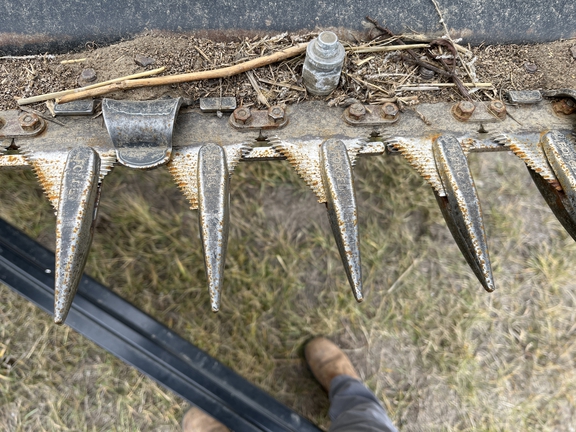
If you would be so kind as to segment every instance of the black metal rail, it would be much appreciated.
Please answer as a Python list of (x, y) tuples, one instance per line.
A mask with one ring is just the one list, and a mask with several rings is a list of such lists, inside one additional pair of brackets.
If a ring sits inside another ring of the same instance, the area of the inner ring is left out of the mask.
[[(198, 348), (89, 277), (84, 276), (72, 305), (66, 324), (108, 351), (219, 420), (231, 429), (238, 432), (268, 431), (272, 432), (283, 431), (318, 432), (318, 428), (202, 351)], [(0, 281), (48, 313), (52, 314), (54, 298), (54, 254), (0, 218)]]

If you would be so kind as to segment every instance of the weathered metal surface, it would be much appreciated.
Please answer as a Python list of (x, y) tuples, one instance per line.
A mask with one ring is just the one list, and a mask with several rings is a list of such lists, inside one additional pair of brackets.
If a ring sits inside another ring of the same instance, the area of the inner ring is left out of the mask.
[[(284, 139), (284, 141), (276, 137), (270, 141), (274, 149), (281, 154), (285, 156), (300, 176), (312, 190), (316, 194), (319, 203), (323, 203), (327, 202), (326, 190), (322, 180), (322, 174), (320, 148), (325, 139), (309, 139), (305, 141)], [(359, 152), (364, 144), (363, 140), (357, 139), (353, 140), (342, 140), (347, 149), (351, 165), (354, 166), (356, 158)]]
[(576, 100), (576, 89), (556, 89), (552, 90), (546, 90), (542, 92), (545, 97), (546, 97), (553, 98), (551, 97), (559, 98), (563, 98), (568, 97)]
[(528, 171), (533, 181), (544, 199), (558, 220), (575, 241), (576, 239), (576, 213), (573, 209), (573, 207), (563, 191), (556, 188), (539, 174), (528, 166), (527, 167)]
[(0, 167), (3, 169), (26, 169), (31, 168), (24, 156), (19, 154), (8, 154), (4, 155), (0, 154)]
[(239, 130), (259, 130), (278, 129), (287, 125), (289, 120), (283, 108), (279, 106), (273, 106), (266, 110), (254, 110), (247, 107), (240, 107), (235, 110), (229, 118), (230, 125)]
[(429, 183), (437, 194), (442, 197), (446, 196), (444, 188), (437, 169), (432, 148), (432, 142), (436, 136), (416, 138), (407, 138), (399, 137), (389, 138), (386, 142), (401, 153), (415, 170)]
[(576, 100), (569, 98), (565, 98), (560, 100), (553, 103), (553, 108), (556, 113), (566, 115), (570, 115), (576, 112)]
[(452, 234), (465, 258), (480, 282), (488, 292), (492, 292), (495, 288), (488, 252), (485, 232), (479, 200), (471, 173), (469, 169), (466, 157), (457, 139), (452, 136), (441, 136), (433, 142), (433, 152), (437, 168), (446, 193), (445, 197), (435, 194), (443, 215)]
[(100, 160), (100, 181), (109, 172), (116, 161), (115, 153), (105, 130), (96, 122), (85, 119), (79, 123), (76, 119), (70, 118), (72, 124), (78, 126), (75, 131), (56, 125), (49, 132), (34, 138), (16, 140), (22, 154), (33, 168), (49, 200), (56, 211), (58, 207), (61, 180), (68, 152), (75, 148), (89, 146), (99, 154)]
[(287, 158), (280, 152), (276, 150), (276, 148), (269, 146), (253, 147), (242, 159), (244, 161), (259, 161), (282, 160)]
[(453, 105), (451, 112), (454, 118), (462, 122), (481, 123), (481, 124), (498, 122), (502, 120), (506, 117), (506, 109), (504, 103), (500, 101), (494, 101), (489, 103), (485, 102), (476, 102), (462, 101)]
[(556, 113), (562, 115), (570, 115), (576, 113), (576, 90), (572, 89), (560, 89), (556, 90), (549, 90), (543, 91), (543, 95), (550, 98), (562, 98), (552, 103), (553, 108)]
[(562, 189), (566, 195), (574, 210), (576, 211), (576, 151), (574, 148), (574, 143), (569, 142), (565, 135), (555, 131), (552, 131), (545, 134), (542, 138), (542, 146), (547, 159), (555, 174)]
[[(426, 125), (416, 113), (408, 109), (401, 114), (401, 121), (383, 126), (350, 126), (343, 119), (344, 108), (328, 107), (324, 102), (309, 102), (287, 107), (285, 111), (291, 121), (283, 128), (269, 132), (265, 130), (238, 130), (228, 125), (228, 119), (205, 114), (196, 109), (183, 108), (177, 118), (173, 138), (173, 147), (204, 144), (208, 137), (214, 137), (215, 142), (223, 146), (246, 142), (254, 142), (253, 152), (244, 155), (241, 160), (284, 159), (284, 155), (270, 147), (270, 139), (275, 136), (279, 141), (296, 142), (317, 138), (322, 141), (333, 137), (345, 141), (370, 141), (359, 151), (359, 155), (381, 154), (385, 151), (386, 143), (371, 140), (375, 136), (384, 141), (392, 137), (407, 137), (424, 141), (447, 132), (455, 136), (461, 141), (471, 140), (470, 151), (507, 150), (507, 146), (499, 147), (491, 137), (499, 133), (515, 136), (552, 130), (568, 133), (573, 128), (574, 116), (556, 116), (549, 101), (530, 106), (507, 106), (509, 117), (496, 123), (479, 124), (458, 122), (450, 114), (451, 104), (443, 103), (418, 105), (418, 111), (430, 122)], [(19, 137), (15, 141), (18, 146), (28, 143), (38, 150), (45, 149), (48, 142), (64, 141), (67, 146), (80, 146), (86, 136), (102, 157), (102, 150), (115, 150), (106, 131), (101, 125), (101, 120), (75, 117), (61, 117), (65, 127), (49, 123), (45, 132), (35, 138), (26, 140)], [(265, 141), (260, 140), (263, 132)]]
[(26, 113), (22, 113), (13, 109), (12, 111), (5, 111), (0, 113), (0, 139), (23, 137), (30, 137), (39, 135), (44, 129), (46, 125), (44, 120), (34, 114)]
[(209, 97), (207, 98), (200, 98), (199, 102), (201, 111), (206, 113), (227, 112), (235, 110), (237, 105), (235, 97)]
[(54, 319), (55, 324), (61, 324), (65, 321), (83, 272), (93, 235), (93, 223), (95, 219), (99, 194), (100, 159), (96, 152), (89, 147), (77, 147), (68, 152), (62, 175), (57, 214), (56, 229), (56, 249)]
[(517, 156), (525, 162), (527, 166), (536, 172), (555, 187), (561, 189), (554, 173), (549, 164), (541, 144), (541, 133), (533, 133), (518, 135), (501, 134), (493, 137), (494, 141), (506, 146)]
[(172, 137), (176, 116), (182, 102), (181, 97), (176, 99), (145, 101), (117, 101), (105, 98), (102, 102), (102, 113), (109, 133), (116, 150), (118, 162), (131, 168), (144, 169), (154, 168), (169, 161), (172, 149)]
[(542, 101), (542, 95), (540, 91), (536, 90), (526, 90), (522, 91), (508, 91), (507, 94), (510, 103), (515, 104), (534, 104)]
[(56, 116), (88, 115), (92, 115), (94, 111), (95, 101), (92, 99), (85, 99), (66, 103), (62, 104), (56, 103), (54, 106), (54, 112)]
[(40, 184), (51, 203), (56, 213), (57, 212), (59, 204), (61, 180), (63, 175), (69, 150), (61, 149), (62, 150), (48, 152), (38, 151), (31, 153), (24, 153), (24, 155), (32, 165)]
[[(285, 113), (291, 120), (282, 128), (271, 131), (256, 128), (239, 130), (231, 125), (229, 118), (204, 113), (197, 109), (184, 108), (177, 117), (172, 138), (173, 149), (168, 168), (193, 208), (198, 208), (200, 199), (211, 200), (212, 193), (199, 191), (199, 151), (209, 142), (210, 153), (219, 149), (230, 175), (238, 161), (280, 160), (287, 159), (314, 192), (320, 202), (327, 203), (337, 241), (353, 290), (359, 299), (361, 295), (360, 261), (349, 251), (358, 250), (354, 222), (355, 208), (349, 207), (353, 191), (349, 169), (360, 155), (370, 156), (394, 153), (402, 154), (433, 188), (452, 232), (464, 254), (486, 289), (493, 289), (494, 284), (490, 275), (484, 236), (481, 228), (480, 207), (476, 201), (471, 178), (455, 175), (467, 170), (464, 154), (470, 152), (501, 151), (510, 150), (524, 160), (536, 177), (535, 181), (560, 221), (575, 238), (573, 206), (549, 163), (540, 138), (551, 129), (568, 139), (574, 126), (575, 115), (555, 114), (552, 101), (544, 100), (535, 104), (514, 104), (506, 107), (507, 116), (494, 122), (482, 123), (457, 121), (451, 114), (452, 105), (446, 103), (418, 105), (418, 113), (406, 108), (398, 122), (379, 125), (350, 125), (344, 119), (346, 109), (326, 106), (323, 102), (310, 102), (287, 107)], [(109, 135), (101, 120), (70, 115), (61, 119), (64, 126), (47, 122), (44, 132), (35, 137), (20, 136), (3, 140), (1, 150), (19, 148), (20, 154), (0, 155), (0, 168), (22, 165), (22, 157), (34, 168), (55, 209), (59, 207), (61, 182), (68, 153), (76, 148), (91, 147), (101, 158), (100, 179), (109, 171), (118, 158)], [(203, 238), (212, 297), (212, 307), (217, 310), (219, 288), (222, 280), (223, 251), (217, 253), (216, 229)], [(214, 200), (222, 199), (225, 193), (219, 189)], [(330, 166), (342, 168), (337, 175)], [(19, 112), (12, 112), (12, 118), (18, 118)], [(341, 157), (345, 147), (348, 159)], [(486, 112), (493, 120), (496, 115)], [(269, 111), (263, 111), (270, 120)], [(459, 201), (459, 193), (465, 197)]]
[(229, 176), (225, 150), (217, 144), (206, 144), (200, 148), (198, 158), (198, 202), (200, 231), (204, 256), (205, 267), (211, 301), (211, 307), (214, 312), (218, 312), (220, 305), (220, 297), (223, 283), (225, 259), (228, 241), (229, 221)]
[(321, 144), (320, 157), (323, 184), (327, 200), (327, 208), (329, 220), (346, 273), (355, 298), (359, 302), (363, 301), (361, 263), (359, 241), (357, 206), (352, 171), (352, 166), (347, 149), (343, 142), (335, 139), (330, 139)]
[[(175, 148), (171, 160), (168, 165), (169, 170), (172, 175), (175, 182), (182, 191), (190, 203), (192, 211), (198, 208), (198, 187), (197, 183), (198, 173), (198, 155), (200, 149), (205, 143), (199, 143)], [(227, 168), (230, 175), (243, 156), (250, 153), (251, 147), (243, 143), (238, 144), (230, 144), (223, 147), (226, 154)]]
[(554, 214), (570, 235), (576, 240), (576, 203), (574, 186), (576, 182), (575, 172), (576, 160), (576, 153), (574, 149), (574, 143), (569, 141), (566, 135), (556, 132), (549, 132), (544, 134), (531, 133), (518, 136), (504, 135), (494, 136), (495, 141), (506, 145), (519, 157), (526, 163), (529, 172), (536, 186)]

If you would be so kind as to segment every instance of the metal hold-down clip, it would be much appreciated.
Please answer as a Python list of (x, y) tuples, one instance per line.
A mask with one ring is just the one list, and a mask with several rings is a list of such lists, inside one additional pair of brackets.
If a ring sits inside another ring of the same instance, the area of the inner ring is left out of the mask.
[(172, 151), (172, 135), (176, 118), (182, 98), (148, 101), (119, 101), (108, 99), (102, 100), (102, 113), (111, 139), (115, 148), (118, 161), (127, 167), (141, 169), (150, 169), (168, 162)]

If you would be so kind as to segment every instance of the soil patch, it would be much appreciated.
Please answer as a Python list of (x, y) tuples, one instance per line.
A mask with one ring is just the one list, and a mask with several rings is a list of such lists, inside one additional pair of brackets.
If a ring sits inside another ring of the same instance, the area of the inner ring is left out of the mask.
[[(231, 65), (269, 54), (295, 44), (313, 39), (318, 33), (246, 37), (233, 41), (217, 41), (190, 35), (181, 35), (152, 31), (110, 46), (89, 46), (84, 51), (60, 55), (48, 55), (32, 58), (6, 57), (0, 59), (0, 110), (17, 109), (16, 98), (25, 97), (88, 85), (79, 78), (85, 68), (95, 69), (98, 82), (164, 66), (167, 70), (162, 74), (175, 74), (214, 69)], [(545, 44), (529, 45), (504, 45), (469, 47), (470, 55), (464, 58), (478, 82), (493, 83), (493, 89), (472, 90), (471, 98), (478, 100), (488, 100), (500, 97), (506, 90), (576, 88), (576, 60), (572, 54), (576, 43), (574, 39)], [(449, 77), (436, 75), (426, 81), (421, 75), (419, 67), (406, 60), (406, 51), (359, 53), (348, 51), (340, 86), (326, 99), (333, 104), (346, 104), (352, 98), (363, 102), (378, 103), (390, 98), (416, 96), (410, 103), (460, 100), (463, 96), (454, 87), (433, 91), (401, 91), (401, 87), (408, 85), (431, 85), (451, 82)], [(218, 96), (235, 96), (240, 104), (247, 106), (258, 105), (257, 95), (245, 73), (230, 78), (132, 90), (109, 95), (117, 99), (152, 99), (168, 95), (186, 97), (194, 101), (201, 97)], [(301, 76), (304, 55), (254, 71), (259, 87), (270, 104), (290, 104), (313, 98), (304, 91)], [(344, 45), (350, 49), (361, 46), (398, 44), (394, 38), (370, 43), (356, 39), (352, 41), (343, 39)], [(463, 82), (471, 82), (470, 76), (457, 61), (456, 73)], [(415, 49), (416, 53), (441, 66), (427, 49)], [(140, 67), (139, 56), (154, 59), (152, 64)], [(86, 59), (77, 63), (60, 64), (63, 60)], [(43, 103), (34, 108), (44, 110)], [(436, 48), (432, 55), (441, 53)]]

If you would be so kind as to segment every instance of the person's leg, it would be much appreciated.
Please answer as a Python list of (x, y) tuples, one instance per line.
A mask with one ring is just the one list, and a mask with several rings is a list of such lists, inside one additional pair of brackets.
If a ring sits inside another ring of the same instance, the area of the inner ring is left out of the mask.
[(230, 432), (228, 428), (218, 421), (203, 411), (195, 407), (191, 407), (185, 414), (182, 423), (182, 432)]
[(340, 375), (331, 380), (329, 393), (330, 401), (329, 417), (332, 421), (329, 432), (346, 432), (350, 431), (365, 432), (370, 432), (374, 431), (383, 432), (396, 432), (396, 429), (389, 418), (386, 412), (374, 394), (358, 380), (346, 375)]
[(314, 339), (307, 344), (305, 350), (305, 355), (307, 362), (315, 377), (329, 393), (331, 404), (329, 414), (332, 421), (330, 432), (395, 432), (396, 430), (383, 407), (373, 393), (362, 384), (358, 375), (349, 359), (340, 348), (326, 338), (320, 337)]

